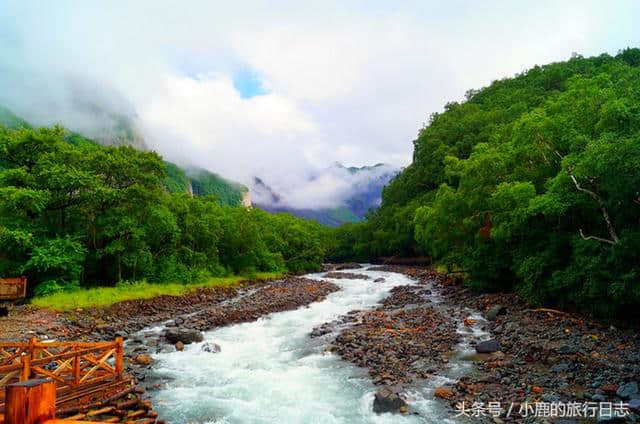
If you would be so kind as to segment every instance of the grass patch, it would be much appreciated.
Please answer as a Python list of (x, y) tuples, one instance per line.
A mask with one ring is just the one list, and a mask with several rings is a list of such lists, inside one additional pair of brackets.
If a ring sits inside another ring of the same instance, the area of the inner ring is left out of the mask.
[(101, 287), (82, 289), (70, 292), (64, 292), (33, 298), (31, 302), (35, 306), (61, 311), (92, 307), (105, 307), (120, 302), (130, 300), (147, 299), (163, 295), (178, 296), (186, 294), (199, 288), (218, 288), (235, 286), (249, 279), (275, 279), (283, 276), (283, 273), (273, 272), (263, 272), (247, 277), (242, 276), (214, 277), (203, 282), (190, 284), (172, 283), (155, 283), (143, 282), (122, 283), (112, 287)]

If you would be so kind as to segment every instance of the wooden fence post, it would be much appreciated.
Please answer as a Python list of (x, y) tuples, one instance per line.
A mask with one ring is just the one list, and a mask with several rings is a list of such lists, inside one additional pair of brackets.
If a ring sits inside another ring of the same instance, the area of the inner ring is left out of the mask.
[(32, 354), (28, 353), (21, 356), (22, 366), (22, 367), (19, 380), (22, 382), (29, 380), (30, 374), (30, 363), (31, 355)]
[(81, 376), (80, 360), (80, 356), (78, 352), (79, 349), (78, 346), (73, 346), (73, 350), (75, 354), (74, 357), (73, 361), (74, 369), (73, 367), (74, 377), (74, 383), (76, 386), (80, 384)]
[(123, 337), (116, 337), (115, 341), (116, 345), (115, 356), (115, 370), (117, 379), (121, 379), (123, 374)]
[(49, 379), (35, 379), (27, 381), (13, 384), (6, 386), (5, 407), (5, 424), (42, 424), (47, 420), (55, 418), (56, 386), (54, 381)]

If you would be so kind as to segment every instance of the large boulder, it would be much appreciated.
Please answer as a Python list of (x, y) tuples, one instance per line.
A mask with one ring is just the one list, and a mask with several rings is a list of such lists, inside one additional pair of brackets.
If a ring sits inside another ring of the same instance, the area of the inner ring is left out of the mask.
[(176, 343), (181, 342), (185, 344), (190, 344), (195, 342), (199, 342), (203, 341), (203, 336), (201, 332), (197, 330), (190, 329), (172, 328), (168, 328), (165, 333), (165, 337), (168, 341), (170, 343), (175, 345)]
[(494, 339), (490, 340), (489, 340), (478, 343), (475, 348), (477, 353), (491, 353), (499, 351), (501, 351), (501, 347), (498, 341)]
[(400, 390), (397, 388), (386, 386), (376, 392), (373, 404), (373, 410), (375, 413), (398, 412), (405, 412), (409, 406), (400, 395)]

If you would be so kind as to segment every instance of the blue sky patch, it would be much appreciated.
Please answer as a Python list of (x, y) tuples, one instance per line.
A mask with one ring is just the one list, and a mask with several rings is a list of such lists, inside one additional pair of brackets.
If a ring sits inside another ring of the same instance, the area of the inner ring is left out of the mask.
[(257, 96), (266, 94), (267, 92), (263, 86), (262, 82), (256, 72), (250, 69), (244, 69), (236, 72), (233, 76), (233, 83), (235, 88), (243, 98), (251, 98)]

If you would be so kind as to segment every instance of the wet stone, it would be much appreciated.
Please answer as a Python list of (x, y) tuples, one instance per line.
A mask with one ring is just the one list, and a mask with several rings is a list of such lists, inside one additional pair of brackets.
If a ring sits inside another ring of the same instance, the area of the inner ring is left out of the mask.
[(407, 407), (406, 402), (401, 397), (399, 391), (395, 388), (386, 386), (376, 392), (373, 404), (373, 411), (377, 413), (398, 412)]
[(634, 395), (639, 393), (638, 382), (630, 382), (625, 384), (620, 385), (616, 393), (617, 396), (623, 399), (630, 399)]
[(501, 348), (500, 344), (497, 340), (493, 339), (494, 340), (489, 340), (478, 343), (475, 348), (477, 353), (491, 353), (496, 352), (501, 350)]

